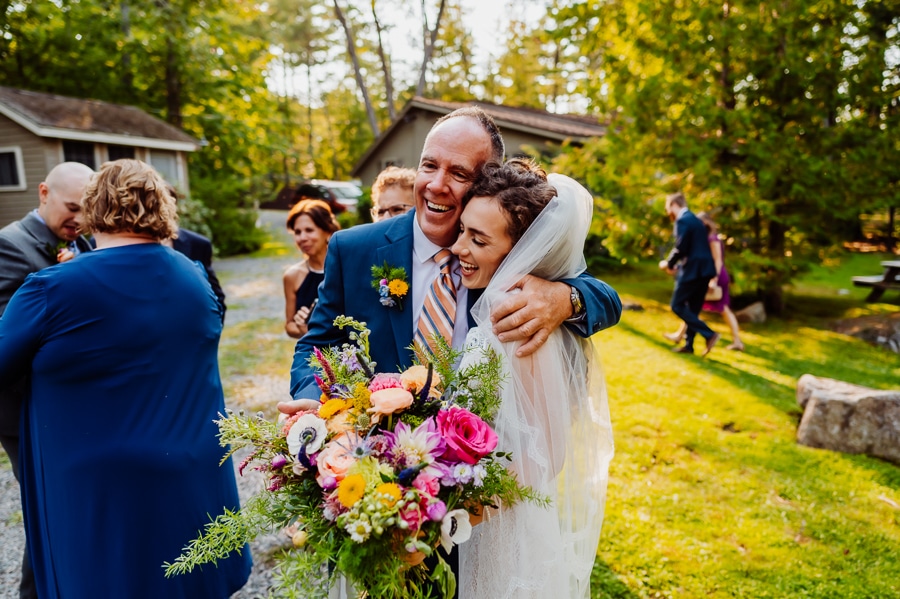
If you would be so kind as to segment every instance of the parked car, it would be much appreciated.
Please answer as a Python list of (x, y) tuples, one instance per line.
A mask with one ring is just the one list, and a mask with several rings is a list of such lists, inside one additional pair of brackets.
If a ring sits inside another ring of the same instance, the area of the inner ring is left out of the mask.
[(312, 179), (309, 184), (324, 187), (330, 191), (334, 200), (349, 210), (355, 210), (359, 199), (363, 195), (363, 191), (360, 186), (353, 182)]
[(294, 186), (284, 186), (274, 200), (262, 203), (260, 207), (267, 209), (278, 209), (287, 210), (302, 199), (320, 199), (328, 203), (334, 214), (339, 214), (348, 210), (355, 211), (358, 200), (363, 192), (359, 186), (351, 182), (347, 182), (323, 180), (313, 180)]

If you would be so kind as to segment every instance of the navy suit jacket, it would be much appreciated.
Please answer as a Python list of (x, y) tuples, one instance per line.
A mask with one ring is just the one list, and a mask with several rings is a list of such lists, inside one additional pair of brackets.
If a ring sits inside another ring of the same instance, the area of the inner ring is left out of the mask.
[(191, 260), (200, 262), (205, 270), (210, 284), (222, 308), (222, 316), (223, 322), (226, 309), (225, 294), (217, 277), (212, 267), (213, 248), (210, 240), (204, 236), (190, 230), (179, 228), (177, 238), (173, 240), (173, 249), (185, 255)]
[[(411, 364), (413, 355), (408, 349), (413, 339), (413, 307), (423, 302), (422, 298), (412, 297), (412, 289), (403, 302), (403, 309), (382, 306), (377, 288), (372, 287), (371, 266), (387, 264), (392, 267), (404, 267), (408, 283), (412, 281), (413, 225), (415, 214), (414, 210), (404, 215), (376, 223), (357, 226), (335, 233), (331, 238), (325, 264), (325, 278), (319, 289), (318, 303), (308, 323), (308, 333), (297, 342), (291, 372), (291, 397), (316, 399), (320, 394), (308, 361), (314, 347), (338, 346), (349, 341), (348, 332), (332, 327), (335, 317), (345, 315), (366, 323), (370, 331), (370, 353), (380, 372), (401, 371)], [(621, 302), (616, 292), (608, 285), (585, 273), (576, 279), (564, 281), (578, 288), (585, 300), (586, 317), (581, 335), (587, 336), (616, 324), (621, 316)], [(477, 295), (469, 292), (470, 302)]]
[(687, 209), (675, 222), (676, 243), (667, 259), (670, 269), (679, 268), (678, 283), (685, 283), (700, 280), (705, 284), (716, 275), (715, 263), (711, 251), (706, 228), (701, 220)]

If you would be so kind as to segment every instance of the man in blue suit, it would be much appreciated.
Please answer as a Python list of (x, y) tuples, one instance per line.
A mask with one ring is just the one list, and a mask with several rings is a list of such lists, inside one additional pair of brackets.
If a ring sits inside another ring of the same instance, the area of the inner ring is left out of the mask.
[[(340, 231), (331, 238), (325, 266), (325, 279), (319, 289), (319, 302), (310, 319), (308, 333), (297, 342), (291, 373), (291, 396), (295, 399), (316, 399), (320, 394), (308, 361), (314, 347), (333, 346), (349, 341), (347, 334), (331, 326), (335, 317), (343, 314), (367, 323), (371, 333), (371, 354), (379, 371), (399, 371), (411, 364), (413, 356), (409, 350), (426, 291), (439, 270), (431, 258), (438, 250), (450, 247), (458, 237), (462, 200), (486, 161), (502, 161), (504, 150), (501, 134), (491, 118), (478, 108), (468, 107), (447, 114), (434, 125), (426, 139), (415, 180), (415, 210), (393, 219)], [(552, 330), (565, 323), (585, 337), (616, 324), (621, 316), (621, 302), (613, 288), (585, 273), (577, 279), (554, 282), (527, 276), (519, 283), (520, 293), (514, 294), (491, 315), (500, 341), (524, 341), (517, 352), (519, 356), (529, 355), (544, 343)], [(385, 265), (405, 268), (411, 288), (401, 307), (382, 306), (377, 289), (372, 286), (371, 267)], [(457, 310), (453, 339), (454, 346), (461, 347), (469, 326), (467, 310)], [(459, 285), (457, 305), (470, 307), (476, 298)], [(299, 402), (281, 409), (295, 411)]]
[(660, 262), (659, 267), (671, 274), (677, 271), (675, 288), (670, 305), (674, 313), (686, 323), (687, 329), (684, 346), (673, 348), (678, 353), (694, 353), (693, 343), (696, 334), (700, 334), (707, 342), (702, 355), (706, 356), (713, 348), (721, 336), (712, 330), (699, 316), (710, 280), (716, 276), (716, 269), (705, 227), (700, 219), (689, 210), (684, 195), (680, 192), (667, 196), (665, 206), (666, 213), (675, 223), (675, 231), (676, 243), (668, 257)]
[[(291, 373), (291, 395), (296, 401), (279, 404), (279, 409), (286, 413), (317, 408), (320, 393), (308, 361), (314, 347), (333, 346), (349, 341), (347, 333), (332, 326), (335, 316), (346, 315), (366, 323), (370, 331), (370, 353), (380, 372), (401, 371), (410, 365), (414, 356), (409, 350), (427, 290), (440, 270), (433, 257), (439, 250), (450, 247), (458, 237), (462, 200), (487, 161), (503, 161), (504, 147), (500, 132), (491, 118), (478, 108), (468, 107), (453, 112), (438, 120), (426, 138), (415, 180), (415, 210), (401, 216), (337, 232), (331, 238), (325, 264), (325, 278), (319, 289), (319, 301), (311, 316), (307, 334), (297, 342)], [(519, 356), (529, 355), (545, 342), (550, 332), (565, 322), (585, 337), (616, 324), (621, 316), (621, 303), (614, 289), (585, 273), (577, 279), (553, 282), (526, 275), (516, 286), (521, 290), (496, 308), (491, 318), (501, 341), (524, 341), (517, 351)], [(385, 265), (405, 268), (410, 288), (401, 305), (383, 306), (378, 290), (372, 286), (372, 267)], [(453, 276), (457, 291), (457, 307), (451, 343), (461, 349), (469, 326), (468, 309), (477, 298), (459, 283), (457, 260)], [(458, 577), (458, 558), (455, 550), (445, 558)], [(425, 562), (433, 569), (435, 560)]]

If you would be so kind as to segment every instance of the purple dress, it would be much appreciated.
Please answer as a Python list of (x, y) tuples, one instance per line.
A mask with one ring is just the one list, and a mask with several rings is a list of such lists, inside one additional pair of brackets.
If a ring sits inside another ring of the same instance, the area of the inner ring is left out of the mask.
[(722, 267), (717, 278), (718, 285), (722, 288), (723, 292), (720, 300), (713, 302), (704, 302), (702, 310), (722, 313), (725, 307), (730, 307), (730, 294), (729, 290), (730, 284), (730, 278), (724, 262), (724, 243), (715, 234), (711, 234), (708, 238), (710, 245), (714, 243), (719, 244), (722, 260)]

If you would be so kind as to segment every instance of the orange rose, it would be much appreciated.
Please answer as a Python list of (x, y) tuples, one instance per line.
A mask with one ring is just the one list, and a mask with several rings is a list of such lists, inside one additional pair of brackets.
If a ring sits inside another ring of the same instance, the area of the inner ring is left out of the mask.
[(359, 445), (361, 441), (360, 437), (353, 431), (347, 431), (329, 441), (318, 455), (316, 460), (318, 468), (317, 481), (324, 488), (327, 478), (333, 478), (335, 483), (339, 483), (346, 475), (349, 468), (355, 464), (357, 460), (353, 453), (353, 449)]
[[(428, 373), (428, 367), (421, 365), (414, 365), (403, 372), (400, 376), (401, 384), (412, 393), (419, 393), (424, 387)], [(431, 387), (429, 391), (429, 397), (435, 398), (440, 396), (440, 391), (441, 379), (436, 371), (432, 373)]]
[(414, 399), (413, 395), (405, 389), (399, 388), (387, 388), (371, 393), (370, 400), (372, 407), (366, 410), (371, 413), (375, 413), (379, 415), (388, 415), (411, 406)]

